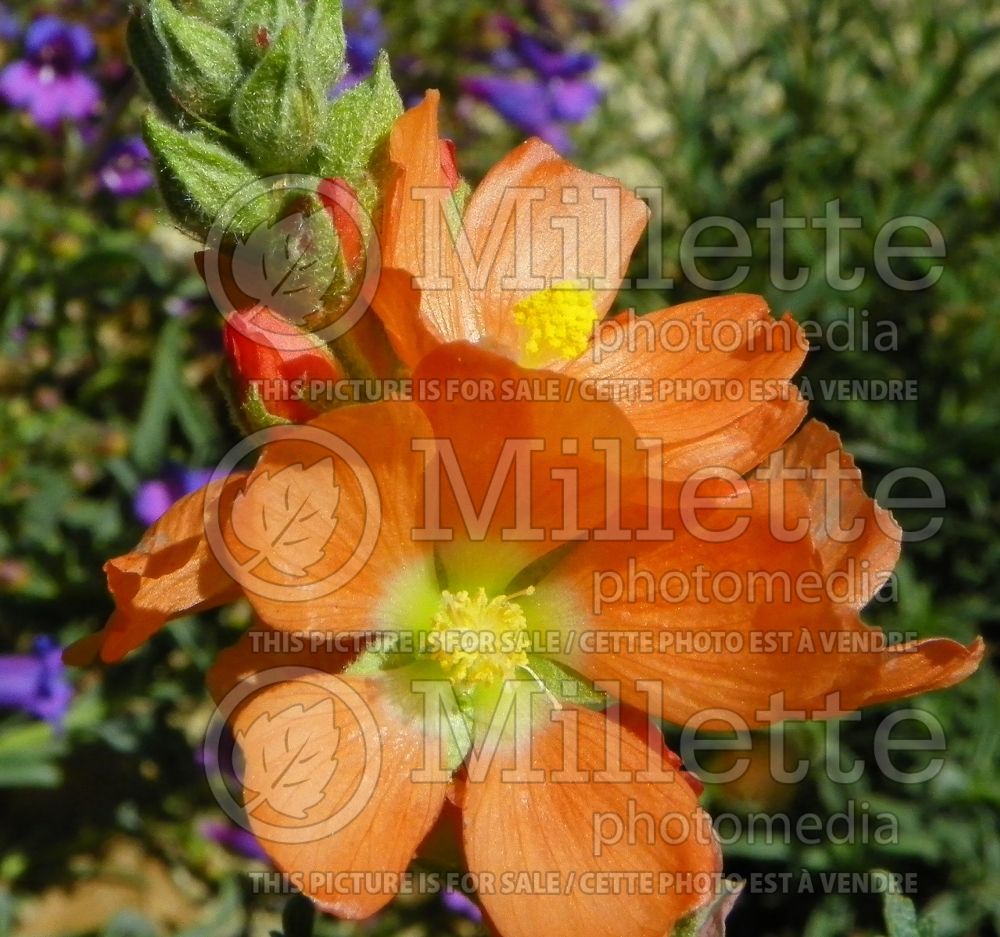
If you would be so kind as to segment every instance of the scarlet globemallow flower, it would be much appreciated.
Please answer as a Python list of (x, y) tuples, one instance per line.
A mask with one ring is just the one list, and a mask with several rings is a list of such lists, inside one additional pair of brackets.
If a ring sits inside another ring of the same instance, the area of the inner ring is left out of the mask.
[(310, 399), (309, 388), (331, 386), (345, 377), (340, 364), (322, 340), (299, 328), (265, 305), (230, 313), (225, 324), (223, 338), (230, 373), (239, 401), (245, 400), (248, 394), (256, 393), (267, 411), (273, 416), (293, 422), (304, 422), (322, 410), (323, 405)]
[[(834, 433), (812, 422), (735, 496), (697, 499), (672, 482), (653, 486), (635, 432), (619, 407), (603, 401), (568, 400), (568, 376), (552, 375), (560, 391), (550, 400), (521, 401), (486, 391), (471, 400), (434, 393), (453, 381), (500, 389), (532, 378), (519, 364), (459, 341), (432, 350), (413, 372), (418, 402), (382, 402), (333, 410), (269, 444), (251, 474), (216, 483), (170, 509), (135, 552), (108, 564), (119, 611), (90, 648), (114, 660), (171, 616), (246, 595), (261, 626), (220, 658), (209, 679), (219, 701), (240, 685), (249, 689), (230, 717), (247, 764), (243, 779), (250, 825), (273, 861), (325, 910), (365, 918), (391, 898), (394, 885), (441, 817), (458, 810), (465, 860), (480, 882), (510, 882), (518, 873), (654, 873), (658, 887), (625, 900), (613, 894), (486, 888), (477, 895), (494, 926), (504, 936), (661, 934), (708, 898), (709, 886), (679, 888), (682, 873), (714, 877), (719, 854), (693, 791), (651, 733), (630, 717), (611, 719), (565, 692), (567, 684), (606, 691), (629, 711), (680, 723), (706, 710), (725, 711), (755, 727), (785, 717), (830, 717), (855, 708), (952, 684), (976, 669), (983, 647), (937, 639), (886, 648), (857, 615), (878, 583), (857, 578), (851, 560), (890, 570), (899, 551), (895, 526), (866, 496)], [(812, 598), (776, 599), (768, 590), (747, 590), (735, 601), (706, 604), (693, 594), (664, 600), (650, 588), (610, 601), (596, 590), (599, 576), (627, 576), (629, 565), (694, 580), (705, 570), (749, 580), (752, 575), (824, 582), (838, 573), (852, 584), (845, 597), (820, 587)], [(600, 817), (669, 816), (671, 834), (594, 842)], [(255, 639), (261, 633), (356, 640), (352, 651), (281, 654)], [(830, 537), (823, 477), (832, 460), (841, 471), (837, 527), (862, 531), (850, 544)], [(684, 644), (684, 639), (715, 631), (736, 637), (722, 653)], [(346, 822), (337, 818), (361, 788), (370, 793)], [(212, 551), (203, 526), (206, 508), (221, 535)], [(504, 461), (518, 441), (528, 441), (526, 463)], [(753, 636), (788, 636), (764, 654)], [(323, 443), (324, 434), (351, 447), (358, 461)], [(373, 491), (382, 516), (369, 538)], [(332, 590), (327, 585), (349, 567), (351, 580)], [(354, 470), (360, 463), (372, 474), (366, 486)], [(274, 669), (306, 665), (303, 677)]]
[[(649, 718), (681, 723), (713, 709), (754, 728), (783, 718), (827, 718), (864, 706), (952, 685), (976, 669), (984, 648), (938, 638), (889, 647), (858, 615), (898, 560), (899, 529), (867, 496), (836, 435), (813, 421), (793, 436), (805, 409), (794, 393), (732, 395), (723, 403), (588, 399), (576, 393), (583, 381), (705, 376), (785, 386), (804, 354), (791, 321), (774, 323), (758, 298), (735, 297), (653, 313), (651, 323), (734, 322), (738, 340), (724, 348), (648, 349), (635, 339), (641, 324), (629, 315), (593, 329), (609, 308), (647, 211), (616, 182), (577, 171), (536, 140), (522, 146), (490, 173), (462, 212), (436, 129), (435, 97), (404, 115), (393, 131), (380, 232), (384, 268), (374, 306), (396, 353), (414, 376), (414, 399), (343, 407), (273, 435), (253, 471), (218, 479), (169, 508), (133, 551), (105, 566), (117, 609), (103, 631), (80, 644), (71, 657), (117, 660), (174, 617), (246, 596), (260, 624), (222, 656), (209, 677), (217, 700), (242, 697), (228, 714), (245, 759), (246, 813), (265, 850), (320, 906), (347, 916), (366, 917), (390, 900), (393, 883), (439, 826), (458, 816), (465, 862), (480, 877), (479, 901), (504, 937), (630, 935), (659, 937), (708, 898), (705, 887), (682, 887), (676, 873), (717, 874), (719, 853), (691, 788)], [(567, 888), (566, 873), (652, 873), (655, 885), (624, 898), (605, 887)], [(671, 836), (593, 838), (601, 817), (627, 817), (671, 818)], [(270, 638), (351, 638), (331, 652), (274, 649)], [(561, 888), (484, 887), (524, 873), (561, 873)], [(605, 327), (624, 331), (619, 353), (594, 354)], [(726, 582), (725, 596), (707, 602), (693, 584)], [(712, 491), (684, 483), (689, 471), (707, 469)], [(576, 221), (576, 252), (551, 232), (569, 237)], [(368, 794), (343, 818), (357, 788)]]
[[(379, 230), (382, 269), (373, 305), (400, 360), (412, 369), (430, 349), (449, 341), (470, 341), (532, 369), (555, 371), (575, 379), (578, 393), (613, 394), (640, 436), (658, 439), (664, 476), (681, 479), (708, 465), (722, 466), (742, 474), (756, 467), (788, 438), (805, 416), (806, 405), (789, 381), (803, 361), (808, 345), (791, 316), (775, 321), (761, 296), (733, 295), (685, 303), (637, 317), (630, 311), (606, 318), (649, 217), (648, 207), (616, 179), (582, 171), (537, 138), (525, 142), (492, 168), (461, 209), (439, 161), (438, 94), (430, 91), (424, 101), (401, 116), (391, 131), (382, 218)], [(720, 398), (671, 392), (672, 383), (695, 385), (721, 381), (728, 389)]]

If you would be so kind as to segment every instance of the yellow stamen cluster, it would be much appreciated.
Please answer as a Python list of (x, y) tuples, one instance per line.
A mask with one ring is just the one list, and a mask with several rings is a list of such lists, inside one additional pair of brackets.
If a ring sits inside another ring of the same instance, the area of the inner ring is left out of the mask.
[[(526, 649), (531, 645), (524, 613), (512, 596), (500, 595), (490, 599), (481, 587), (473, 596), (467, 591), (456, 592), (442, 591), (439, 609), (433, 617), (429, 641), (432, 657), (437, 661), (452, 684), (467, 687), (482, 684), (490, 684), (513, 677), (517, 668), (528, 664)], [(534, 590), (530, 587), (524, 594), (531, 594)]]
[(571, 361), (586, 351), (598, 316), (595, 304), (596, 298), (592, 289), (582, 287), (568, 280), (527, 296), (515, 304), (512, 311), (515, 322), (523, 328), (522, 347), (524, 363), (530, 366), (541, 366), (560, 361)]

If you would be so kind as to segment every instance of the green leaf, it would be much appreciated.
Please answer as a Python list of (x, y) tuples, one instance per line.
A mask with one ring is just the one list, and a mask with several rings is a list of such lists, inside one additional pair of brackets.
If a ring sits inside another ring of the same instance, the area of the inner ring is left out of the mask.
[(0, 788), (29, 787), (53, 788), (59, 785), (62, 779), (61, 771), (55, 761), (64, 749), (64, 742), (55, 736), (52, 726), (45, 722), (33, 721), (22, 725), (13, 725), (0, 733)]
[(161, 333), (154, 352), (153, 367), (142, 408), (131, 439), (133, 459), (140, 468), (148, 472), (156, 471), (166, 459), (170, 422), (173, 410), (174, 386), (181, 378), (181, 345), (183, 324), (180, 320), (174, 319), (167, 322)]
[[(888, 937), (934, 937), (934, 925), (930, 918), (919, 919), (913, 901), (890, 886), (886, 888), (883, 898), (883, 911), (888, 934)], [(878, 871), (872, 874), (885, 876), (887, 884), (892, 881), (889, 873)]]

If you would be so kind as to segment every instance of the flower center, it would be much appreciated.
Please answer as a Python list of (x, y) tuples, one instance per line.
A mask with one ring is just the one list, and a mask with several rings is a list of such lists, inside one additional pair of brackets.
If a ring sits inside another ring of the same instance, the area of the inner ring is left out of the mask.
[(437, 661), (452, 684), (466, 688), (512, 678), (516, 670), (528, 664), (527, 649), (530, 643), (524, 612), (514, 599), (520, 595), (531, 595), (535, 588), (529, 588), (512, 596), (502, 595), (489, 598), (482, 587), (475, 593), (442, 591), (439, 607), (432, 620), (431, 641), (433, 659)]
[(557, 360), (567, 361), (577, 358), (586, 351), (598, 316), (595, 304), (595, 292), (591, 289), (583, 288), (571, 281), (565, 281), (521, 299), (512, 309), (514, 320), (522, 329), (522, 353), (528, 366), (543, 366)]

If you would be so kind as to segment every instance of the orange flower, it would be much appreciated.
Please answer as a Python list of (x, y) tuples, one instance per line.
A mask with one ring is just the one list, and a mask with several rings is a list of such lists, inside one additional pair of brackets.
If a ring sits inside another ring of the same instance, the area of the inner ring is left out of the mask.
[[(775, 322), (761, 297), (736, 295), (686, 303), (637, 318), (630, 311), (604, 321), (648, 218), (648, 207), (616, 180), (579, 170), (538, 139), (529, 140), (505, 157), (484, 178), (461, 213), (452, 193), (451, 175), (441, 167), (436, 92), (429, 92), (424, 102), (402, 115), (391, 134), (380, 237), (383, 269), (373, 305), (400, 359), (412, 369), (436, 344), (452, 341), (475, 342), (526, 367), (551, 369), (570, 376), (592, 394), (648, 384), (653, 393), (615, 397), (639, 434), (661, 440), (665, 476), (679, 478), (710, 463), (746, 473), (782, 444), (805, 416), (805, 404), (789, 380), (801, 364), (808, 346), (791, 316)], [(688, 399), (665, 391), (672, 381), (725, 381), (730, 389), (722, 400)]]
[[(245, 801), (250, 825), (278, 866), (326, 910), (363, 918), (390, 901), (405, 869), (437, 825), (460, 811), (462, 847), (486, 913), (503, 937), (660, 936), (707, 899), (721, 862), (706, 814), (649, 720), (758, 727), (788, 718), (828, 718), (864, 706), (952, 685), (976, 670), (984, 648), (938, 638), (889, 647), (858, 615), (897, 563), (900, 529), (864, 493), (858, 472), (833, 432), (813, 421), (793, 436), (804, 408), (787, 383), (803, 357), (794, 323), (772, 321), (761, 299), (733, 297), (668, 309), (645, 318), (654, 328), (729, 325), (734, 341), (671, 351), (639, 343), (641, 323), (628, 315), (593, 327), (608, 310), (647, 213), (615, 181), (577, 171), (536, 140), (521, 146), (486, 177), (459, 220), (453, 164), (438, 139), (434, 95), (402, 117), (393, 133), (382, 225), (383, 276), (374, 306), (397, 354), (412, 371), (415, 399), (344, 407), (272, 433), (253, 471), (216, 482), (168, 510), (134, 551), (106, 565), (117, 609), (103, 632), (78, 645), (72, 659), (117, 660), (174, 616), (246, 596), (260, 625), (219, 659), (208, 680), (246, 756)], [(584, 382), (636, 379), (725, 378), (746, 391), (707, 404), (640, 398), (612, 402), (577, 393)], [(708, 466), (711, 491), (681, 481)], [(606, 884), (608, 874), (636, 884), (626, 897)], [(747, 392), (756, 381), (787, 390), (763, 397)], [(634, 816), (646, 817), (631, 835), (613, 835)], [(564, 249), (572, 224), (576, 220), (578, 251)]]
[[(484, 888), (478, 898), (504, 937), (532, 937), (543, 929), (559, 935), (659, 935), (708, 898), (707, 889), (678, 887), (679, 873), (717, 874), (719, 855), (693, 793), (654, 737), (575, 702), (562, 680), (584, 689), (593, 681), (632, 710), (679, 723), (710, 710), (757, 727), (785, 717), (829, 717), (857, 707), (950, 685), (975, 670), (984, 649), (941, 639), (882, 647), (856, 614), (880, 582), (859, 577), (851, 560), (889, 571), (899, 552), (895, 526), (864, 494), (856, 471), (833, 433), (812, 422), (781, 451), (789, 479), (776, 458), (737, 496), (693, 500), (668, 484), (652, 500), (628, 494), (648, 491), (634, 429), (610, 402), (567, 401), (568, 375), (555, 375), (562, 392), (551, 401), (433, 399), (447, 379), (495, 387), (526, 378), (521, 366), (466, 343), (450, 343), (428, 353), (414, 371), (420, 403), (384, 402), (334, 410), (268, 444), (252, 472), (178, 504), (151, 530), (139, 552), (109, 563), (109, 572), (137, 571), (131, 587), (115, 589), (118, 609), (103, 638), (102, 657), (113, 659), (145, 638), (176, 596), (177, 610), (229, 600), (238, 586), (269, 635), (355, 641), (357, 655), (345, 670), (342, 644), (331, 655), (282, 656), (250, 635), (222, 655), (209, 680), (218, 701), (244, 686), (230, 719), (248, 763), (244, 780), (250, 825), (277, 865), (325, 909), (361, 918), (383, 906), (449, 799), (461, 810), (465, 860), (481, 882), (509, 881), (519, 873), (663, 874), (649, 894), (547, 893), (535, 883), (526, 894)], [(609, 598), (602, 584), (612, 575), (627, 581), (630, 566), (697, 580), (702, 569), (749, 581), (752, 574), (824, 583), (837, 573), (847, 584), (842, 595), (822, 588), (808, 597), (747, 590), (731, 602), (669, 596), (645, 583), (634, 595)], [(687, 836), (594, 837), (605, 822), (637, 815), (671, 819)], [(844, 470), (838, 530), (860, 525), (861, 535), (848, 546), (830, 536), (821, 471), (830, 471), (828, 455)], [(530, 441), (530, 472), (499, 469), (512, 440)], [(217, 514), (216, 556), (205, 539), (202, 510)], [(753, 640), (760, 635), (787, 639), (763, 653)], [(723, 635), (724, 651), (696, 643), (702, 635)], [(294, 661), (310, 668), (301, 676), (273, 670)], [(621, 460), (608, 458), (608, 440), (620, 443)], [(357, 789), (368, 796), (342, 818)], [(737, 517), (739, 536), (720, 540)], [(801, 521), (798, 539), (782, 538)]]

